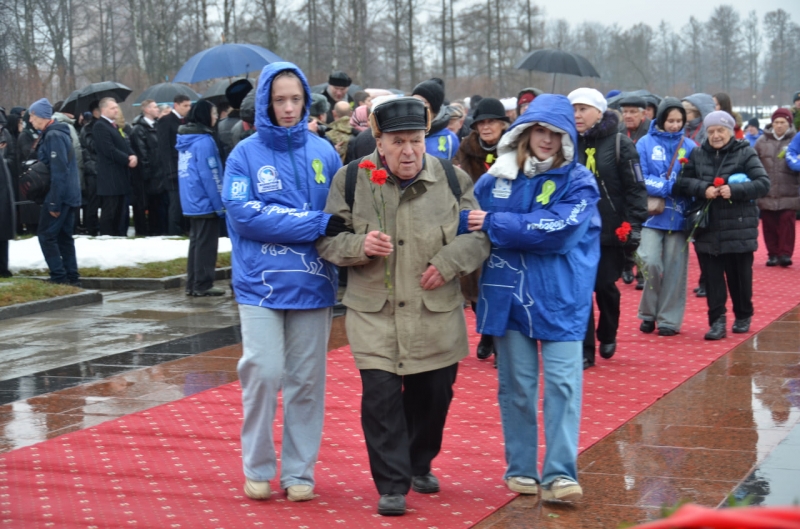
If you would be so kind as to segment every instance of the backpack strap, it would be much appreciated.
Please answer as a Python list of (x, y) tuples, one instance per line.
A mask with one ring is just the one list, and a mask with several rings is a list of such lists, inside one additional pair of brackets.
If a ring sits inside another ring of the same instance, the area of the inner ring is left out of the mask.
[(460, 202), (462, 195), (461, 188), (453, 165), (450, 160), (442, 159), (438, 159), (444, 169), (448, 182), (450, 188), (452, 193), (455, 197), (457, 202)]
[(345, 200), (351, 212), (353, 207), (355, 196), (355, 191), (357, 182), (357, 178), (359, 169), (358, 166), (363, 157), (352, 161), (348, 164), (346, 169), (345, 190)]

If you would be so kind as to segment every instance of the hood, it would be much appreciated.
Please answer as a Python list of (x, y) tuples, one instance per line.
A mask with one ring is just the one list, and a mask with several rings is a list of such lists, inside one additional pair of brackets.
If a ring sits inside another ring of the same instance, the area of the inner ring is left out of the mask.
[[(301, 148), (306, 142), (308, 132), (307, 121), (312, 100), (310, 87), (306, 78), (300, 69), (294, 64), (287, 62), (275, 62), (264, 67), (260, 75), (256, 90), (255, 121), (258, 137), (271, 148), (277, 151), (286, 151), (290, 148)], [(278, 126), (273, 123), (269, 116), (268, 110), (270, 102), (271, 87), (274, 77), (283, 70), (289, 70), (295, 73), (301, 81), (304, 92), (304, 109), (300, 121), (295, 126), (288, 128)]]
[(571, 168), (575, 163), (575, 147), (577, 143), (577, 132), (574, 121), (574, 110), (568, 99), (564, 95), (544, 94), (535, 98), (524, 114), (517, 118), (511, 126), (500, 139), (497, 149), (498, 159), (490, 169), (489, 173), (499, 178), (511, 180), (516, 179), (519, 172), (516, 149), (520, 135), (527, 129), (537, 123), (555, 132), (562, 134), (562, 150), (567, 162), (563, 167), (557, 169)]
[(448, 106), (443, 105), (440, 109), (439, 113), (436, 116), (432, 118), (430, 129), (426, 135), (428, 137), (446, 128), (450, 120), (451, 114), (450, 110)]
[(176, 149), (180, 151), (186, 149), (197, 142), (202, 141), (207, 137), (211, 137), (213, 141), (213, 131), (210, 129), (200, 124), (194, 123), (190, 123), (179, 127), (176, 143)]
[[(665, 97), (658, 106), (656, 117), (655, 121), (659, 128), (663, 130), (663, 126), (670, 111), (674, 109), (678, 109), (683, 117), (684, 127), (686, 123), (686, 112), (680, 100), (673, 97)], [(652, 131), (653, 122), (651, 124), (650, 130)]]
[(668, 132), (659, 128), (655, 120), (652, 120), (649, 125), (648, 135), (655, 137), (666, 139), (678, 139), (684, 135), (684, 130), (683, 128), (676, 132)]
[(74, 125), (76, 121), (65, 114), (64, 114), (60, 112), (57, 112), (53, 114), (52, 118), (61, 123), (65, 123), (67, 124)]
[(40, 144), (42, 144), (45, 133), (49, 134), (56, 133), (61, 133), (66, 135), (69, 139), (70, 144), (72, 143), (69, 126), (66, 124), (58, 121), (54, 121), (49, 125), (45, 129), (41, 134)]
[(715, 111), (715, 104), (712, 96), (704, 93), (695, 93), (682, 99), (696, 106), (700, 112), (703, 120), (711, 112)]

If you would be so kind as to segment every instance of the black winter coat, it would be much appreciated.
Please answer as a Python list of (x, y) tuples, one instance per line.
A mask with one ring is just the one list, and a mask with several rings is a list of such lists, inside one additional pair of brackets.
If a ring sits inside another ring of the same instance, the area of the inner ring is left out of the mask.
[(159, 144), (159, 162), (161, 166), (162, 177), (167, 190), (176, 191), (179, 189), (178, 184), (178, 153), (176, 146), (178, 129), (184, 120), (178, 117), (174, 111), (158, 119), (157, 129)]
[(234, 126), (241, 121), (240, 111), (237, 109), (231, 111), (228, 116), (217, 123), (217, 135), (219, 139), (218, 146), (221, 146), (220, 151), (220, 156), (223, 163), (224, 164), (235, 145), (233, 138), (232, 131)]
[(619, 134), (619, 163), (617, 163), (617, 151), (616, 146), (619, 122), (619, 118), (616, 112), (609, 110), (604, 113), (602, 120), (578, 138), (578, 160), (583, 166), (587, 164), (587, 149), (595, 149), (594, 156), (596, 164), (595, 172), (601, 197), (598, 206), (602, 221), (601, 246), (623, 246), (615, 232), (624, 220), (629, 222), (634, 230), (639, 230), (648, 217), (647, 210), (647, 191), (639, 164), (639, 156), (634, 144), (627, 136)]
[(102, 117), (94, 124), (92, 133), (94, 141), (94, 146), (97, 158), (96, 166), (97, 174), (97, 196), (125, 195), (131, 192), (129, 161), (129, 156), (134, 154), (128, 142), (121, 134), (117, 127)]
[(141, 114), (134, 120), (132, 133), (130, 137), (132, 148), (138, 159), (138, 163), (133, 172), (133, 180), (141, 186), (145, 194), (161, 194), (164, 190), (164, 186), (160, 171), (158, 135), (157, 130), (157, 122), (150, 126)]
[(707, 188), (713, 186), (714, 179), (719, 176), (727, 182), (728, 178), (735, 173), (744, 173), (749, 177), (749, 182), (730, 184), (731, 192), (731, 199), (716, 198), (710, 203), (708, 228), (694, 235), (697, 252), (715, 255), (720, 254), (754, 252), (757, 248), (759, 210), (756, 205), (756, 199), (766, 196), (770, 187), (770, 180), (754, 149), (750, 146), (748, 141), (732, 138), (728, 144), (721, 149), (717, 150), (710, 146), (708, 140), (691, 152), (688, 163), (682, 169), (673, 188), (673, 193), (694, 198), (704, 202)]
[(0, 241), (14, 240), (16, 231), (16, 213), (15, 198), (12, 181), (11, 173), (4, 159), (5, 149), (0, 157)]

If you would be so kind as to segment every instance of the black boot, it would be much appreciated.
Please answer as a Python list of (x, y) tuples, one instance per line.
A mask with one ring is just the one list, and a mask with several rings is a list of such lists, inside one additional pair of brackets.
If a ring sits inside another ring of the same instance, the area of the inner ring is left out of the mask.
[(749, 318), (735, 319), (734, 323), (732, 327), (732, 333), (745, 333), (749, 332), (751, 321), (751, 317), (747, 317)]
[(494, 346), (493, 339), (493, 335), (481, 335), (481, 338), (477, 347), (476, 354), (477, 358), (483, 360), (489, 358), (493, 353)]
[(704, 338), (707, 340), (719, 340), (726, 337), (726, 316), (722, 315), (712, 324), (710, 330), (706, 333)]

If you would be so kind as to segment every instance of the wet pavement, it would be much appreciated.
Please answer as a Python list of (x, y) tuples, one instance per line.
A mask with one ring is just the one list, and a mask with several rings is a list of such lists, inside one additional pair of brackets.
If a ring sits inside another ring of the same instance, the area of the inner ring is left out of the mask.
[[(576, 505), (543, 504), (535, 497), (519, 497), (476, 526), (481, 529), (536, 527), (617, 527), (623, 522), (636, 523), (659, 517), (660, 508), (688, 500), (706, 506), (721, 506), (730, 494), (740, 499), (750, 495), (757, 505), (788, 505), (800, 498), (800, 306), (731, 351), (582, 454), (579, 459), (580, 480), (586, 494)], [(8, 451), (178, 399), (237, 379), (236, 364), (241, 353), (236, 304), (229, 298), (189, 298), (174, 290), (161, 292), (104, 292), (105, 303), (0, 322), (0, 452)], [(329, 348), (347, 344), (342, 317), (335, 318)]]

